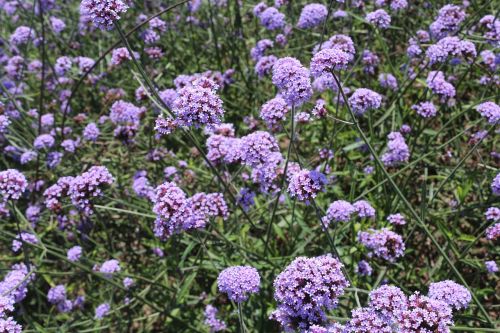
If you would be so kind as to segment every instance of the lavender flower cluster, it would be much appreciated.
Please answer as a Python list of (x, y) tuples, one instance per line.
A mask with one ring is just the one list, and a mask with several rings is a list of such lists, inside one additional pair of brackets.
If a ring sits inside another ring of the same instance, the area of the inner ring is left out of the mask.
[(342, 272), (342, 265), (338, 259), (334, 258), (329, 255), (311, 258), (303, 257), (298, 257), (278, 275), (274, 282), (274, 286), (275, 292), (274, 297), (278, 304), (277, 309), (271, 314), (271, 318), (279, 322), (285, 332), (294, 332), (296, 329), (305, 330), (309, 329), (312, 325), (322, 324), (326, 322), (326, 315), (325, 311), (331, 310), (337, 306), (339, 297), (343, 295), (345, 289), (349, 284)]
[(260, 289), (260, 276), (255, 268), (248, 266), (233, 266), (223, 270), (219, 275), (217, 281), (218, 287), (221, 292), (226, 293), (229, 299), (234, 302), (239, 303), (246, 301), (249, 298), (250, 294), (258, 293)]
[(335, 222), (348, 222), (353, 218), (352, 214), (357, 214), (361, 218), (374, 218), (376, 214), (375, 209), (371, 206), (369, 202), (362, 200), (357, 201), (352, 204), (344, 200), (338, 200), (331, 203), (328, 208), (326, 214), (322, 219), (323, 227), (328, 227), (330, 223)]
[(227, 205), (221, 193), (211, 193), (207, 194), (202, 192), (196, 194), (188, 198), (182, 189), (172, 182), (167, 182), (156, 187), (152, 201), (154, 205), (153, 211), (157, 216), (154, 225), (154, 234), (164, 241), (173, 235), (185, 231), (195, 229), (204, 228), (209, 222), (209, 217), (216, 217), (227, 218), (229, 213)]
[(358, 233), (358, 241), (370, 250), (370, 255), (377, 257), (390, 262), (393, 262), (404, 255), (405, 247), (404, 241), (400, 235), (390, 230), (385, 228), (378, 230), (362, 231)]

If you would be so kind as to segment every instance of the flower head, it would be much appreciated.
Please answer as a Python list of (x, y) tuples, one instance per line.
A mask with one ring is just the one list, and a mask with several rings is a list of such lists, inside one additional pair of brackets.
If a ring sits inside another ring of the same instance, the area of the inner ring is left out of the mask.
[(447, 280), (435, 283), (431, 283), (429, 288), (428, 297), (432, 299), (443, 301), (450, 306), (454, 310), (466, 309), (471, 301), (471, 294), (467, 288), (450, 280)]
[(127, 11), (128, 7), (122, 0), (83, 0), (81, 3), (81, 12), (88, 13), (93, 21), (94, 25), (103, 30), (111, 30), (114, 25), (114, 21), (119, 20), (121, 15)]
[(290, 331), (298, 328), (302, 330), (308, 329), (311, 325), (324, 323), (326, 320), (326, 315), (325, 311), (331, 310), (337, 306), (339, 297), (344, 293), (344, 290), (349, 284), (342, 272), (342, 265), (338, 259), (334, 258), (328, 255), (310, 258), (304, 257), (298, 257), (278, 275), (274, 282), (274, 286), (275, 290), (274, 297), (278, 304), (278, 308), (272, 313), (271, 318), (279, 321), (285, 331)]
[(217, 281), (219, 290), (224, 293), (226, 293), (229, 299), (237, 303), (240, 303), (247, 300), (250, 295), (248, 294), (258, 293), (260, 288), (260, 277), (257, 270), (255, 268), (248, 266), (235, 266), (224, 269), (219, 275)]

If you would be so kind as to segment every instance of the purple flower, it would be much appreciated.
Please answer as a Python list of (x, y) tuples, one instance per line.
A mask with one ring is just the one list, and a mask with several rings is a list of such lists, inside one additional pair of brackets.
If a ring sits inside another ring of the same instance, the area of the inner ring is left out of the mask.
[(179, 125), (179, 123), (174, 119), (170, 117), (165, 118), (161, 113), (155, 121), (155, 125), (154, 130), (158, 132), (158, 136), (168, 135), (172, 133)]
[(93, 213), (91, 199), (102, 196), (103, 187), (110, 185), (114, 182), (114, 178), (105, 166), (93, 166), (87, 171), (78, 176), (73, 178), (68, 189), (68, 194), (70, 197), (73, 204), (85, 214), (89, 215)]
[(192, 86), (186, 86), (178, 91), (178, 97), (174, 102), (172, 111), (177, 116), (177, 120), (184, 126), (193, 126), (198, 127), (202, 125), (206, 125), (213, 126), (221, 123), (221, 118), (224, 114), (224, 110), (222, 107), (222, 101), (216, 93), (218, 86), (215, 82), (209, 79), (205, 78), (194, 81)]
[(500, 223), (495, 223), (497, 224), (492, 225), (486, 229), (486, 237), (488, 240), (495, 241), (500, 238)]
[(225, 323), (222, 321), (216, 318), (218, 311), (215, 307), (211, 305), (207, 305), (204, 312), (205, 319), (204, 320), (204, 324), (208, 326), (210, 328), (210, 332), (217, 332), (225, 330), (227, 328)]
[(154, 188), (151, 186), (147, 177), (147, 172), (143, 170), (138, 170), (134, 176), (133, 184), (132, 186), (134, 191), (139, 197), (143, 198), (147, 198), (151, 200), (153, 200), (154, 196)]
[(268, 6), (263, 2), (259, 2), (259, 3), (255, 5), (252, 11), (254, 16), (259, 17), (266, 8), (267, 10)]
[(93, 122), (91, 123), (90, 123), (84, 128), (83, 135), (84, 140), (92, 142), (98, 141), (97, 140), (100, 134), (100, 131), (96, 124)]
[(310, 65), (311, 73), (313, 77), (317, 78), (323, 75), (331, 72), (335, 70), (346, 70), (348, 65), (351, 60), (351, 55), (343, 51), (338, 48), (328, 48), (318, 51), (313, 57)]
[(81, 5), (81, 12), (88, 13), (90, 16), (94, 25), (103, 30), (111, 30), (114, 25), (114, 21), (119, 20), (121, 14), (125, 13), (129, 7), (121, 0), (82, 0)]
[(55, 168), (61, 163), (63, 155), (61, 152), (49, 152), (46, 157), (46, 164), (48, 169), (53, 169)]
[(62, 56), (57, 59), (54, 65), (54, 69), (56, 74), (59, 76), (63, 76), (70, 70), (72, 65), (72, 59), (66, 56)]
[(264, 10), (258, 15), (261, 25), (265, 27), (268, 30), (275, 30), (283, 28), (285, 25), (285, 15), (279, 12), (276, 8), (272, 7), (269, 7)]
[(260, 277), (258, 272), (255, 268), (248, 266), (235, 266), (224, 269), (219, 275), (217, 281), (219, 291), (227, 294), (228, 298), (232, 301), (239, 303), (246, 301), (251, 293), (259, 293), (260, 285)]
[(48, 149), (54, 146), (55, 141), (54, 137), (49, 134), (42, 134), (35, 138), (35, 139), (33, 144), (35, 149), (39, 150)]
[(430, 284), (428, 295), (429, 298), (445, 302), (449, 306), (454, 310), (459, 310), (467, 308), (471, 300), (471, 294), (467, 288), (450, 280), (446, 280), (439, 282)]
[(452, 314), (451, 310), (445, 302), (432, 299), (421, 295), (418, 292), (409, 297), (408, 305), (406, 309), (397, 310), (394, 316), (400, 333), (428, 332), (447, 333), (450, 331), (448, 327), (453, 325)]
[(18, 200), (27, 188), (27, 182), (26, 178), (22, 173), (15, 169), (9, 169), (0, 172), (0, 194), (2, 197), (4, 202), (10, 200)]
[(0, 295), (11, 298), (15, 303), (22, 301), (26, 297), (27, 293), (27, 285), (35, 278), (34, 274), (28, 275), (28, 269), (23, 263), (12, 265), (11, 269), (0, 283)]
[(474, 44), (468, 41), (461, 40), (457, 37), (445, 37), (437, 42), (436, 44), (432, 45), (427, 49), (426, 54), (429, 59), (431, 64), (440, 63), (446, 61), (448, 57), (452, 57), (456, 58), (461, 57), (467, 59), (472, 59), (476, 57), (477, 53)]
[[(332, 36), (329, 40), (325, 42), (321, 45), (321, 49), (337, 49), (347, 53), (351, 62), (356, 53), (354, 43), (350, 37), (346, 35), (341, 34), (337, 34)], [(320, 45), (318, 45), (313, 49), (313, 53), (317, 53), (316, 52)]]
[(249, 189), (247, 188), (241, 188), (239, 193), (237, 197), (237, 201), (239, 205), (241, 205), (243, 209), (247, 212), (250, 208), (251, 207), (255, 205), (254, 196), (255, 198), (255, 193)]
[(347, 333), (371, 333), (375, 332), (380, 333), (389, 333), (393, 332), (390, 324), (380, 316), (381, 315), (371, 308), (359, 308), (352, 311), (352, 316), (351, 320), (347, 323), (344, 332)]
[[(117, 66), (125, 62), (125, 61), (132, 60), (132, 55), (131, 57), (130, 53), (127, 48), (123, 47), (112, 50), (111, 65), (113, 66)], [(135, 52), (134, 51), (133, 55), (135, 59), (139, 59), (139, 54)]]
[(364, 72), (373, 75), (375, 72), (375, 70), (380, 62), (380, 60), (378, 56), (374, 53), (368, 50), (363, 50), (362, 62), (364, 66)]
[(10, 312), (14, 311), (14, 301), (11, 297), (3, 296), (0, 295), (0, 318), (1, 318), (7, 315), (8, 312)]
[(241, 155), (239, 149), (241, 146), (241, 139), (237, 138), (228, 137), (221, 135), (215, 134), (210, 136), (207, 140), (206, 145), (208, 149), (207, 158), (213, 163), (218, 164), (224, 162), (229, 163), (233, 163), (238, 161), (241, 159)]
[(376, 11), (368, 13), (365, 18), (367, 22), (381, 29), (387, 29), (390, 25), (391, 21), (391, 17), (389, 15), (386, 11), (382, 9), (381, 9), (376, 10)]
[(281, 128), (281, 124), (286, 118), (287, 113), (289, 112), (289, 108), (285, 100), (278, 96), (270, 100), (263, 105), (260, 112), (260, 117), (263, 119), (270, 130), (276, 130)]
[(282, 170), (281, 166), (285, 162), (280, 152), (271, 152), (267, 157), (265, 163), (255, 166), (252, 172), (251, 176), (254, 183), (259, 185), (261, 192), (267, 194), (271, 193), (275, 193), (278, 189), (278, 178)]
[(241, 138), (241, 142), (240, 151), (242, 161), (247, 165), (253, 167), (257, 167), (260, 165), (265, 164), (268, 160), (268, 156), (272, 153), (279, 152), (279, 148), (278, 144), (276, 140), (272, 135), (267, 132), (263, 131), (257, 131)]
[(317, 324), (323, 324), (327, 320), (325, 311), (331, 310), (337, 306), (339, 297), (344, 294), (344, 289), (350, 285), (342, 273), (342, 265), (338, 259), (331, 257), (331, 255), (310, 258), (304, 257), (298, 257), (278, 275), (274, 282), (274, 297), (278, 304), (278, 308), (271, 314), (271, 318), (278, 321), (286, 332), (291, 332), (297, 329), (306, 330), (312, 325)]
[(57, 213), (61, 210), (62, 206), (61, 199), (68, 194), (69, 189), (70, 185), (74, 178), (72, 177), (62, 177), (58, 179), (57, 183), (51, 186), (45, 190), (44, 194), (46, 207), (50, 210)]
[(17, 235), (15, 239), (12, 242), (12, 250), (13, 252), (17, 252), (23, 247), (23, 243), (38, 244), (38, 240), (35, 235), (25, 232), (21, 232), (21, 233)]
[(127, 277), (123, 279), (123, 285), (125, 289), (130, 289), (135, 283), (135, 282), (132, 278), (128, 277)]
[(25, 214), (28, 221), (33, 225), (37, 223), (40, 218), (41, 208), (39, 205), (32, 205), (30, 204), (26, 210)]
[[(491, 184), (491, 188), (494, 195), (499, 196), (500, 196), (500, 173), (498, 173), (493, 180)], [(1, 180), (2, 179), (0, 175), (0, 182)], [(0, 186), (0, 190), (1, 192), (1, 188)]]
[(308, 101), (312, 95), (312, 90), (309, 76), (309, 72), (297, 59), (290, 57), (286, 57), (277, 60), (273, 68), (272, 81), (278, 88), (284, 100), (290, 105), (300, 106), (302, 104)]
[(401, 311), (407, 309), (407, 304), (408, 300), (405, 294), (397, 287), (388, 285), (384, 285), (370, 292), (369, 297), (369, 306), (373, 309), (380, 313), (382, 317), (391, 322), (393, 322), (396, 311)]
[(98, 320), (100, 320), (107, 316), (111, 308), (109, 304), (107, 303), (101, 303), (95, 310), (95, 314), (94, 318)]
[(485, 261), (485, 266), (488, 272), (491, 273), (495, 273), (499, 271), (499, 269), (495, 261), (491, 260), (492, 261)]
[(364, 200), (360, 200), (353, 203), (353, 206), (355, 210), (359, 217), (364, 218), (375, 218), (376, 212), (374, 208), (370, 205), (370, 203)]
[(7, 132), (9, 125), (10, 127), (11, 122), (8, 116), (4, 115), (0, 115), (0, 134), (3, 134)]
[(380, 85), (384, 88), (387, 88), (393, 90), (397, 90), (398, 86), (398, 84), (397, 80), (392, 74), (388, 73), (381, 73), (378, 78), (379, 80)]
[(382, 100), (381, 95), (369, 89), (364, 88), (360, 88), (355, 90), (355, 91), (348, 100), (349, 104), (353, 111), (357, 116), (360, 116), (367, 112), (367, 111), (380, 108)]
[(22, 70), (24, 65), (24, 58), (20, 56), (16, 55), (17, 56), (13, 56), (7, 61), (7, 65), (4, 67), (8, 77), (12, 79), (17, 79), (15, 80), (21, 79)]
[(381, 160), (385, 166), (393, 167), (402, 164), (408, 162), (410, 156), (410, 152), (408, 147), (403, 137), (400, 132), (391, 132), (388, 136), (388, 140), (387, 149), (385, 153), (381, 156)]
[(420, 103), (412, 106), (412, 109), (416, 111), (417, 114), (424, 118), (428, 118), (433, 117), (437, 114), (437, 112), (436, 108), (432, 102), (422, 102)]
[(27, 151), (22, 154), (20, 158), (20, 163), (23, 165), (28, 163), (36, 158), (38, 154), (36, 152), (32, 151)]
[(174, 101), (177, 99), (178, 95), (177, 91), (174, 89), (165, 89), (165, 90), (158, 92), (159, 96), (164, 104), (170, 109), (172, 109), (174, 104)]
[(1, 317), (0, 320), (0, 332), (11, 333), (22, 333), (22, 326), (17, 323), (12, 317)]
[(396, 11), (404, 9), (408, 7), (408, 3), (407, 0), (393, 0), (391, 1), (390, 2), (390, 6), (391, 10)]
[(332, 222), (347, 222), (351, 219), (351, 215), (356, 212), (356, 208), (348, 202), (343, 200), (338, 200), (331, 203), (326, 212), (326, 216), (322, 218), (322, 222), (326, 228)]
[(264, 78), (263, 77), (271, 72), (274, 65), (278, 59), (277, 57), (273, 55), (268, 55), (270, 56), (264, 56), (260, 57), (255, 66), (255, 72), (260, 80), (261, 79)]
[(66, 25), (64, 21), (56, 17), (52, 16), (50, 17), (50, 21), (52, 29), (57, 35), (61, 33), (66, 27)]
[(121, 269), (119, 261), (115, 259), (112, 259), (108, 260), (103, 263), (102, 264), (99, 269), (99, 272), (104, 274), (107, 278), (111, 278), (113, 274), (120, 271)]
[(359, 275), (364, 276), (371, 276), (373, 271), (372, 268), (368, 262), (364, 260), (360, 260), (355, 268), (355, 272)]
[(186, 199), (186, 195), (175, 183), (171, 182), (166, 182), (156, 188), (154, 197), (153, 202), (154, 203), (153, 212), (163, 219), (168, 220), (172, 218), (175, 213), (184, 203)]
[(476, 107), (476, 110), (480, 113), (482, 117), (486, 118), (490, 124), (495, 124), (500, 121), (500, 106), (493, 102), (489, 101), (481, 104)]
[(393, 214), (388, 216), (386, 220), (390, 223), (394, 225), (405, 225), (406, 223), (406, 221), (403, 215), (398, 213), (397, 214)]
[(296, 27), (303, 29), (307, 29), (315, 27), (321, 24), (327, 18), (328, 12), (327, 8), (323, 4), (314, 3), (308, 4), (303, 7)]
[(405, 245), (401, 236), (385, 228), (378, 230), (371, 230), (367, 232), (358, 232), (358, 241), (371, 251), (375, 256), (393, 263), (398, 258), (404, 255)]
[(164, 253), (163, 250), (157, 247), (153, 249), (153, 253), (159, 257), (162, 258), (160, 257), (164, 257)]
[(304, 201), (308, 204), (310, 200), (315, 198), (320, 191), (325, 191), (325, 186), (328, 182), (326, 176), (320, 172), (313, 170), (312, 171), (303, 169), (297, 172), (291, 177), (290, 182), (288, 187), (288, 191), (291, 197), (296, 197), (300, 201)]
[(317, 118), (324, 118), (328, 113), (328, 109), (326, 108), (326, 104), (324, 100), (322, 99), (318, 99), (314, 107), (311, 112), (313, 116), (314, 116)]
[(157, 215), (154, 227), (154, 232), (157, 237), (164, 240), (175, 234), (179, 233), (183, 230), (188, 230), (205, 227), (208, 222), (208, 217), (218, 217), (227, 218), (228, 214), (228, 209), (222, 194), (218, 193), (214, 193), (206, 194), (201, 192), (196, 194), (190, 198), (186, 198), (185, 193), (172, 182), (167, 182), (157, 187), (155, 195), (152, 200), (154, 204), (153, 210)]
[(447, 4), (440, 9), (437, 17), (434, 22), (430, 25), (430, 29), (431, 33), (436, 39), (440, 39), (444, 37), (449, 33), (452, 33), (458, 30), (460, 23), (462, 23), (466, 16), (465, 12), (458, 6), (449, 4)]
[(262, 39), (257, 42), (255, 47), (252, 48), (250, 54), (253, 60), (257, 61), (265, 55), (266, 50), (272, 48), (274, 44), (271, 40), (267, 39)]
[(485, 214), (487, 220), (491, 220), (495, 222), (496, 222), (500, 221), (500, 208), (495, 207), (492, 207), (488, 208)]
[(79, 145), (79, 140), (66, 139), (61, 143), (61, 147), (64, 148), (65, 151), (70, 153), (74, 153), (76, 149)]
[(57, 304), (65, 301), (66, 299), (66, 290), (64, 286), (65, 285), (58, 285), (54, 287), (53, 287), (48, 291), (47, 298), (49, 302), (50, 303), (54, 305), (58, 305)]
[(67, 251), (67, 257), (69, 261), (74, 262), (79, 261), (80, 257), (81, 259), (82, 252), (82, 248), (79, 246), (74, 246)]
[(280, 46), (284, 47), (288, 42), (288, 41), (287, 37), (283, 34), (277, 34), (275, 38), (275, 42)]
[(443, 72), (439, 71), (431, 71), (428, 75), (426, 82), (428, 86), (432, 91), (434, 93), (444, 99), (455, 97), (456, 91), (453, 85), (445, 80)]
[(10, 38), (10, 43), (15, 46), (20, 46), (24, 44), (27, 44), (29, 41), (34, 39), (35, 37), (34, 31), (30, 28), (25, 26), (20, 26), (16, 28), (16, 30), (12, 34)]

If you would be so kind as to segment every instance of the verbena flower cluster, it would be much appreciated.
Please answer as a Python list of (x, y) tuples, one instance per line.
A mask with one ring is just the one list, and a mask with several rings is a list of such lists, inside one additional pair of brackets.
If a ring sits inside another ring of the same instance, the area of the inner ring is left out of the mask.
[(385, 228), (378, 230), (362, 231), (358, 233), (358, 241), (370, 250), (370, 254), (376, 257), (392, 262), (404, 255), (405, 247), (404, 241), (400, 235), (390, 230)]
[(167, 182), (158, 186), (152, 199), (153, 205), (153, 211), (157, 216), (154, 225), (154, 232), (156, 236), (163, 240), (165, 240), (171, 236), (180, 232), (195, 229), (204, 228), (209, 222), (210, 217), (217, 217), (227, 218), (229, 213), (227, 205), (221, 193), (212, 193), (206, 194), (202, 192), (196, 194), (188, 198), (182, 189), (172, 182)]
[(311, 258), (301, 257), (297, 258), (278, 275), (274, 282), (274, 297), (278, 304), (277, 309), (271, 314), (271, 318), (279, 322), (285, 332), (292, 332), (297, 329), (304, 330), (308, 329), (311, 325), (326, 323), (326, 311), (330, 310), (336, 307), (338, 303), (338, 298), (344, 294), (344, 289), (350, 285), (341, 271), (343, 266), (338, 260), (329, 255)]
[(0, 193), (4, 202), (10, 200), (18, 200), (26, 190), (28, 185), (26, 177), (22, 173), (15, 169), (8, 169), (0, 172)]
[(376, 213), (375, 209), (365, 200), (361, 200), (357, 201), (352, 204), (344, 200), (338, 200), (331, 203), (326, 211), (326, 215), (322, 218), (322, 222), (325, 227), (328, 227), (330, 223), (335, 222), (348, 222), (353, 218), (353, 214), (357, 214), (361, 218), (374, 218)]
[(224, 269), (219, 275), (217, 281), (219, 291), (225, 293), (231, 301), (238, 303), (244, 302), (249, 298), (250, 294), (258, 293), (260, 289), (260, 276), (258, 272), (255, 268), (248, 266), (235, 266)]
[(403, 136), (400, 132), (391, 132), (388, 136), (388, 140), (386, 152), (381, 156), (381, 160), (385, 166), (394, 167), (402, 164), (408, 162), (410, 155), (409, 148)]
[(115, 21), (120, 19), (120, 15), (127, 11), (128, 7), (122, 0), (83, 0), (81, 3), (81, 11), (87, 13), (90, 17), (95, 25), (101, 29), (105, 30), (109, 30), (113, 28)]
[(312, 90), (309, 75), (310, 75), (309, 70), (302, 66), (299, 60), (291, 57), (279, 58), (273, 67), (272, 82), (279, 90), (284, 100), (291, 106), (299, 106), (308, 101), (312, 95)]
[(324, 22), (327, 17), (328, 11), (326, 7), (323, 4), (313, 3), (304, 6), (300, 14), (299, 20), (296, 27), (303, 29), (307, 29), (315, 27), (319, 25)]
[[(0, 332), (16, 333), (39, 330), (85, 331), (105, 330), (294, 332), (299, 333), (447, 333), (465, 328), (478, 331), (495, 328), (495, 289), (500, 275), (496, 247), (500, 239), (500, 152), (498, 148), (500, 113), (497, 90), (500, 85), (500, 21), (493, 2), (465, 0), (451, 3), (411, 2), (406, 0), (268, 1), (189, 0), (177, 3), (123, 0), (38, 1), (0, 0), (0, 150), (0, 230), (3, 252), (0, 282)], [(457, 256), (445, 257), (450, 248)]]

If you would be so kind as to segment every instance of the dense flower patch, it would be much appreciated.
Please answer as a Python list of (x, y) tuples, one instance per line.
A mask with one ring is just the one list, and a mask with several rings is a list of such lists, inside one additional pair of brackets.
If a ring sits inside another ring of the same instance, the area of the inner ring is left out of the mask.
[(446, 3), (398, 0), (253, 1), (225, 0), (138, 1), (124, 0), (42, 1), (0, 0), (0, 191), (0, 332), (289, 332), (312, 333), (447, 333), (453, 331), (494, 331), (498, 320), (498, 242), (500, 238), (500, 156), (498, 141), (500, 118), (500, 21), (494, 4), (483, 0)]

